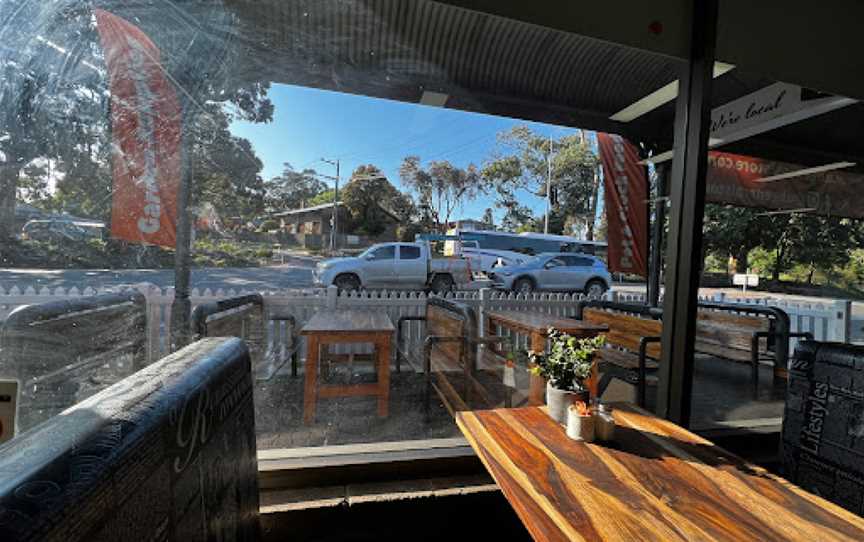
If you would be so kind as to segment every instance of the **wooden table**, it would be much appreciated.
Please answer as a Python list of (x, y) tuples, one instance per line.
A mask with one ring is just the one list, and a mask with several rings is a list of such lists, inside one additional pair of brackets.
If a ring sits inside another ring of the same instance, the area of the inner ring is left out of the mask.
[[(578, 338), (589, 338), (601, 333), (608, 331), (608, 326), (574, 319), (529, 312), (509, 311), (486, 311), (487, 333), (494, 333), (496, 325), (510, 329), (529, 336), (530, 349), (539, 352), (545, 352), (550, 327)], [(530, 382), (529, 397), (529, 404), (539, 405), (544, 404), (545, 382), (542, 377), (532, 375)], [(596, 388), (597, 378), (592, 378), (592, 388)], [(596, 389), (592, 389), (592, 393), (596, 395)]]
[(554, 422), (541, 407), (464, 412), (458, 413), (456, 422), (535, 540), (800, 540), (805, 541), (864, 540), (864, 519), (839, 507), (753, 465), (670, 422), (659, 419), (633, 405), (613, 404), (617, 428), (614, 442), (608, 445), (588, 444), (568, 439), (562, 426)]
[[(389, 379), (392, 336), (395, 328), (388, 315), (383, 312), (363, 310), (324, 310), (316, 313), (303, 327), (300, 334), (307, 337), (307, 352), (305, 366), (304, 407), (304, 423), (309, 424), (314, 423), (317, 399), (348, 396), (378, 396), (378, 415), (382, 417), (388, 416), (389, 402)], [(377, 382), (372, 384), (342, 385), (319, 386), (317, 382), (321, 346), (336, 343), (373, 343), (377, 356)]]

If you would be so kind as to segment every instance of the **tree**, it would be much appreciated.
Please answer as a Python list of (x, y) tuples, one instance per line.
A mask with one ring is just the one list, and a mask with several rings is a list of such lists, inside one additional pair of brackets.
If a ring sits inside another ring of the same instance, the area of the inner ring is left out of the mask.
[(736, 260), (736, 272), (745, 273), (749, 267), (748, 254), (762, 242), (763, 236), (760, 231), (760, 227), (764, 227), (768, 221), (759, 219), (759, 210), (728, 205), (706, 204), (703, 226), (703, 241), (706, 253), (716, 253), (725, 259), (732, 255)]
[(521, 205), (514, 199), (498, 203), (505, 209), (505, 213), (501, 223), (502, 230), (513, 232), (520, 231), (534, 231), (536, 222), (531, 209), (526, 206)]
[(263, 165), (248, 140), (234, 136), (230, 133), (228, 117), (219, 106), (210, 106), (212, 109), (211, 120), (212, 129), (200, 135), (194, 147), (194, 155), (192, 205), (197, 208), (210, 203), (220, 217), (240, 217), (243, 222), (252, 219), (264, 210), (264, 182), (260, 175)]
[[(795, 213), (789, 216), (788, 227), (792, 234), (788, 244), (788, 261), (803, 265), (808, 269), (807, 283), (812, 284), (814, 273), (817, 269), (830, 271), (835, 267), (844, 265), (849, 262), (852, 248), (860, 242), (860, 229), (854, 221), (837, 217)], [(775, 273), (775, 280), (779, 277), (779, 273)]]
[(528, 126), (521, 125), (499, 134), (498, 139), (501, 149), (493, 159), (485, 164), (482, 170), (482, 177), (495, 188), (498, 195), (497, 205), (512, 217), (509, 222), (516, 222), (519, 217), (518, 191), (524, 190), (541, 197), (546, 197), (546, 187), (549, 170), (549, 158), (551, 152), (551, 189), (557, 196), (554, 210), (560, 213), (564, 221), (573, 216), (587, 225), (589, 238), (593, 238), (596, 198), (592, 197), (595, 182), (596, 156), (580, 135), (565, 136), (556, 141), (532, 131)]
[(315, 170), (307, 168), (301, 171), (296, 171), (290, 163), (285, 163), (282, 174), (269, 180), (265, 185), (265, 196), (267, 208), (272, 211), (289, 210), (311, 206), (312, 199), (327, 190), (326, 184), (319, 179)]
[(805, 266), (808, 270), (807, 281), (811, 284), (816, 270), (830, 271), (832, 268), (846, 264), (851, 256), (851, 250), (861, 240), (861, 228), (855, 221), (828, 216), (822, 216), (806, 213), (790, 213), (766, 214), (763, 210), (721, 205), (709, 204), (706, 208), (704, 224), (704, 243), (706, 253), (713, 253), (725, 257), (732, 256), (737, 259), (736, 271), (743, 274), (749, 267), (749, 253), (758, 247), (770, 253), (767, 265), (772, 280), (778, 281), (781, 274), (797, 264)]
[(43, 204), (50, 199), (49, 188), (49, 170), (46, 164), (31, 163), (21, 171), (18, 181), (18, 188), (17, 199), (28, 203)]
[(485, 210), (481, 220), (482, 223), (485, 224), (494, 229), (494, 223), (493, 210), (490, 208), (485, 209)]
[[(81, 209), (99, 218), (108, 218), (111, 196), (109, 101), (108, 78), (101, 45), (91, 7), (80, 3), (45, 2), (0, 3), (0, 18), (16, 32), (6, 32), (4, 46), (0, 51), (0, 228), (0, 238), (12, 235), (15, 202), (22, 170), (32, 163), (56, 163), (57, 199), (49, 204), (67, 209)], [(177, 95), (184, 105), (183, 132), (185, 149), (190, 149), (221, 125), (221, 116), (255, 122), (266, 122), (272, 119), (273, 105), (266, 97), (269, 85), (228, 79), (229, 66), (241, 60), (243, 51), (229, 32), (189, 32), (190, 20), (194, 19), (196, 28), (231, 29), (234, 17), (226, 10), (207, 8), (193, 15), (178, 7), (168, 19), (161, 10), (132, 8), (135, 12), (125, 17), (140, 27), (163, 52), (161, 65), (177, 87)], [(200, 166), (201, 153), (196, 148), (188, 165), (193, 169)], [(222, 116), (214, 110), (227, 103), (234, 105), (229, 112), (222, 107)], [(116, 5), (115, 14), (124, 17), (123, 6)]]
[(335, 189), (328, 189), (322, 192), (321, 192), (308, 201), (309, 206), (316, 206), (330, 203), (330, 204), (334, 203), (335, 193)]
[(359, 233), (371, 236), (377, 236), (385, 231), (388, 224), (393, 222), (393, 217), (404, 224), (410, 222), (415, 212), (410, 198), (396, 189), (388, 180), (381, 170), (373, 165), (369, 164), (358, 166), (340, 194), (340, 198), (344, 203), (350, 215), (350, 221), (347, 226)]
[[(86, 66), (98, 61), (86, 44), (96, 39), (89, 12), (58, 11), (56, 3), (29, 2), (24, 4), (8, 3), (0, 5), (0, 17), (6, 26), (16, 31), (4, 33), (4, 45), (0, 52), (0, 238), (6, 239), (14, 235), (14, 210), (23, 171), (37, 163), (69, 155), (94, 140), (105, 127), (107, 101), (102, 91), (101, 73)], [(71, 42), (77, 46), (63, 51), (56, 45)], [(30, 190), (25, 179), (24, 188)], [(38, 190), (36, 195), (47, 195)]]
[(445, 233), (453, 213), (465, 202), (472, 200), (484, 191), (479, 172), (473, 164), (464, 169), (454, 166), (447, 161), (433, 161), (424, 169), (418, 156), (409, 156), (404, 159), (400, 169), (400, 177), (404, 185), (410, 188), (415, 192), (420, 206), (426, 209), (434, 223), (435, 230), (441, 233)]

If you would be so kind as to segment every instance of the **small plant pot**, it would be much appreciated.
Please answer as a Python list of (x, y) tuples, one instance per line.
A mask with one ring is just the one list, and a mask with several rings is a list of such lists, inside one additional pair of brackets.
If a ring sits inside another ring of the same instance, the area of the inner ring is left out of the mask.
[(560, 424), (567, 424), (567, 413), (569, 406), (579, 401), (585, 402), (587, 405), (589, 401), (589, 394), (587, 390), (575, 391), (562, 390), (554, 387), (551, 383), (547, 381), (546, 390), (546, 403), (550, 417)]
[(566, 432), (567, 436), (574, 440), (589, 442), (593, 442), (595, 438), (595, 418), (592, 414), (583, 415), (579, 413), (575, 406), (568, 407), (568, 415), (566, 427)]

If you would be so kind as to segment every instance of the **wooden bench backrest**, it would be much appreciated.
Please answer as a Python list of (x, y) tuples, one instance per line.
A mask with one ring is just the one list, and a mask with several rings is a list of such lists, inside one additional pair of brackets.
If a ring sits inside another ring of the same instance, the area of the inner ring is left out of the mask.
[[(607, 343), (611, 346), (620, 347), (638, 353), (640, 337), (660, 336), (662, 332), (662, 323), (658, 320), (649, 319), (622, 313), (610, 312), (593, 308), (586, 308), (583, 312), (583, 320), (595, 323), (605, 324), (610, 328), (606, 335)], [(648, 356), (655, 359), (660, 357), (660, 343), (649, 343), (647, 350)]]
[(699, 310), (698, 314), (696, 344), (696, 351), (744, 361), (750, 360), (751, 341), (753, 334), (758, 331), (768, 331), (772, 321), (767, 318), (743, 314), (708, 310)]
[[(454, 337), (462, 337), (466, 336), (468, 322), (458, 313), (430, 303), (427, 307), (426, 317), (427, 335), (431, 336)], [(463, 353), (463, 341), (453, 341), (437, 343), (435, 349), (446, 357), (454, 361), (461, 360)]]

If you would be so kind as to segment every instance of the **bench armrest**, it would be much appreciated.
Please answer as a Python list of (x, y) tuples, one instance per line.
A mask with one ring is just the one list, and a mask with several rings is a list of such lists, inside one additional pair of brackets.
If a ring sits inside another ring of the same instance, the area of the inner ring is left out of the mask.
[(425, 316), (403, 316), (398, 319), (397, 324), (397, 345), (402, 343), (401, 342), (402, 331), (403, 327), (402, 326), (404, 322), (411, 321), (425, 321), (427, 320)]
[(396, 342), (396, 368), (397, 372), (401, 372), (402, 347), (401, 349), (402, 341), (402, 337), (403, 323), (409, 321), (426, 321), (426, 316), (403, 316), (398, 319), (396, 329), (397, 327)]
[(790, 338), (805, 338), (812, 341), (815, 338), (811, 332), (789, 332), (765, 331), (758, 331), (753, 333), (751, 341), (751, 362), (758, 363), (759, 339), (774, 337), (787, 340)]
[(647, 387), (646, 379), (647, 375), (647, 348), (649, 344), (662, 342), (662, 338), (658, 336), (649, 336), (645, 337), (640, 337), (639, 344), (638, 372), (637, 401), (639, 406), (644, 408), (646, 403)]
[[(284, 321), (290, 323), (291, 350), (290, 355), (292, 377), (296, 377), (298, 373), (298, 363), (297, 359), (299, 347), (298, 341), (299, 342), (297, 333), (298, 329), (296, 318), (292, 315), (287, 315), (283, 316), (268, 316), (267, 321)], [(285, 363), (283, 362), (275, 370), (273, 374)]]

